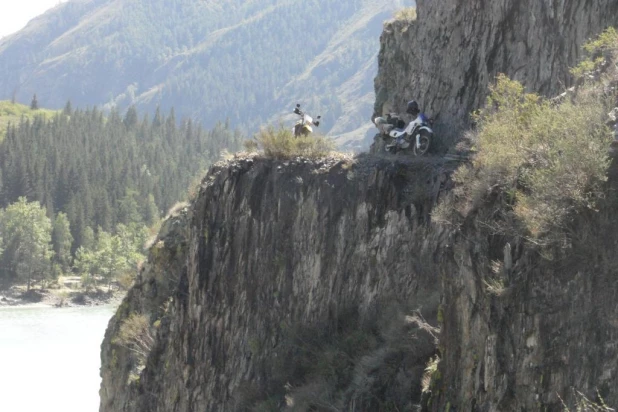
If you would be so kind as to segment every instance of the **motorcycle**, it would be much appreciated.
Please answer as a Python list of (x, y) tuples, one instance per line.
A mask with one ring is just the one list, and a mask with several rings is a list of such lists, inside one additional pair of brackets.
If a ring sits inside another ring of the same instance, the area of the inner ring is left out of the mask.
[(396, 115), (389, 114), (385, 117), (378, 117), (374, 119), (374, 123), (380, 132), (384, 140), (390, 140), (390, 143), (386, 145), (385, 150), (389, 152), (397, 153), (399, 151), (404, 151), (412, 148), (414, 155), (421, 156), (428, 152), (433, 137), (432, 120), (427, 118), (422, 112), (420, 114), (404, 128), (405, 123)]
[(293, 112), (301, 117), (295, 124), (292, 130), (295, 137), (306, 136), (313, 132), (313, 128), (312, 125), (318, 127), (320, 123), (321, 116), (317, 116), (315, 120), (309, 115), (304, 112), (300, 109), (300, 104), (297, 104)]
[(373, 119), (373, 122), (378, 129), (384, 141), (390, 138), (389, 134), (393, 129), (398, 128), (405, 129), (405, 121), (395, 114), (390, 113), (383, 117), (377, 117)]

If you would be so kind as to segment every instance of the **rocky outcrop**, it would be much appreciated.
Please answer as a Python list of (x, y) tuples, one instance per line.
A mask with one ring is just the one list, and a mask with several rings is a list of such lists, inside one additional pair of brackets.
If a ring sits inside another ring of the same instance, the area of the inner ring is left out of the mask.
[[(306, 410), (326, 402), (340, 410), (378, 410), (388, 404), (407, 411), (422, 406), (424, 410), (559, 410), (576, 404), (583, 394), (593, 401), (598, 394), (610, 405), (618, 405), (618, 320), (616, 269), (618, 265), (618, 219), (612, 214), (617, 200), (610, 198), (599, 210), (576, 217), (571, 244), (551, 255), (523, 240), (498, 234), (473, 215), (459, 230), (428, 222), (431, 207), (448, 184), (449, 165), (434, 160), (390, 161), (365, 156), (353, 162), (335, 160), (278, 162), (250, 157), (214, 167), (202, 183), (200, 194), (186, 213), (167, 222), (139, 278), (110, 324), (103, 347), (101, 411), (165, 411)], [(333, 345), (330, 335), (344, 336), (367, 349), (350, 361), (342, 388), (327, 388), (310, 373), (302, 373), (303, 362), (325, 360), (307, 356), (307, 345), (317, 352), (323, 350), (320, 341)], [(141, 364), (116, 340), (120, 326), (133, 313), (148, 314), (156, 339), (146, 359)], [(421, 395), (421, 377), (426, 364), (436, 353), (442, 361)]]
[(145, 359), (135, 354), (131, 345), (121, 344), (118, 339), (122, 325), (132, 315), (137, 314), (145, 317), (154, 330), (160, 327), (161, 321), (168, 318), (171, 300), (177, 291), (181, 277), (185, 275), (190, 211), (185, 204), (178, 204), (171, 212), (162, 226), (159, 233), (152, 242), (147, 261), (141, 266), (136, 280), (108, 325), (101, 351), (101, 376), (104, 383), (100, 388), (101, 410), (112, 411), (128, 410), (134, 403), (133, 398), (138, 396), (139, 380), (145, 365)]
[(425, 112), (436, 118), (436, 131), (443, 141), (452, 142), (470, 122), (469, 114), (480, 107), (484, 102), (489, 84), (499, 72), (523, 83), (529, 90), (550, 96), (557, 94), (570, 85), (569, 67), (574, 66), (581, 55), (581, 44), (610, 25), (615, 25), (618, 12), (618, 0), (585, 1), (577, 0), (549, 1), (527, 0), (442, 0), (417, 0), (418, 20), (412, 22), (396, 21), (386, 24), (381, 39), (378, 76), (375, 80), (376, 100), (374, 115), (404, 110), (406, 101), (416, 98)]
[(472, 220), (462, 230), (452, 246), (452, 260), (458, 263), (455, 271), (446, 266), (441, 269), (443, 297), (443, 320), (440, 343), (442, 349), (441, 377), (434, 387), (430, 411), (443, 411), (446, 404), (464, 411), (563, 411), (567, 405), (573, 411), (583, 395), (595, 402), (599, 395), (609, 407), (618, 405), (618, 308), (615, 303), (618, 292), (617, 274), (618, 220), (614, 215), (616, 199), (608, 202), (600, 211), (580, 215), (572, 227), (572, 243), (552, 256), (520, 239), (508, 239), (482, 227), (482, 221)]
[[(286, 163), (249, 158), (212, 168), (190, 210), (188, 243), (179, 252), (163, 237), (160, 252), (150, 254), (149, 263), (112, 322), (103, 345), (103, 373), (101, 411), (220, 411), (243, 410), (272, 395), (281, 395), (285, 385), (303, 385), (293, 380), (296, 372), (286, 375), (273, 366), (279, 360), (293, 365), (297, 350), (290, 351), (289, 330), (313, 330), (316, 337), (346, 329), (371, 329), (388, 312), (390, 328), (372, 336), (390, 342), (389, 334), (411, 344), (415, 351), (386, 350), (383, 345), (372, 345), (373, 360), (387, 358), (366, 372), (350, 374), (360, 380), (327, 401), (337, 404), (352, 405), (370, 410), (375, 400), (358, 393), (358, 385), (377, 386), (375, 372), (394, 358), (387, 387), (397, 381), (409, 404), (420, 401), (420, 381), (427, 359), (436, 352), (434, 338), (418, 325), (427, 321), (435, 325), (439, 300), (439, 278), (434, 270), (440, 230), (427, 234), (428, 213), (445, 180), (446, 169), (441, 161), (394, 162), (368, 157), (353, 160), (291, 161)], [(115, 345), (119, 324), (133, 312), (148, 313), (153, 324), (158, 321), (155, 344), (141, 370), (131, 379), (132, 354)], [(159, 302), (144, 310), (145, 286), (163, 266), (180, 277), (167, 310), (152, 315)], [(186, 266), (180, 261), (158, 261), (161, 253), (176, 257), (184, 256), (186, 250)], [(414, 321), (414, 311), (420, 311), (422, 322)]]

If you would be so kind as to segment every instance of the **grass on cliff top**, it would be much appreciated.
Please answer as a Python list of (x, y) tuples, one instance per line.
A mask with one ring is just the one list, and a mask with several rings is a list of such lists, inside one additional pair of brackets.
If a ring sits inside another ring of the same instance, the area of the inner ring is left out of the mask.
[(250, 152), (261, 150), (265, 157), (282, 160), (298, 157), (313, 159), (323, 158), (331, 154), (334, 149), (334, 145), (332, 141), (324, 136), (314, 134), (306, 136), (295, 137), (292, 131), (282, 126), (277, 127), (269, 126), (260, 130), (253, 140), (245, 141), (245, 149)]
[(36, 116), (43, 116), (46, 118), (51, 118), (57, 113), (57, 111), (45, 109), (31, 110), (29, 106), (17, 103), (13, 103), (9, 101), (0, 101), (0, 143), (6, 135), (8, 124), (18, 125), (23, 117), (30, 119), (32, 119)]
[(406, 7), (395, 12), (394, 17), (395, 20), (400, 21), (407, 21), (409, 22), (418, 20), (417, 19), (417, 14), (416, 7)]

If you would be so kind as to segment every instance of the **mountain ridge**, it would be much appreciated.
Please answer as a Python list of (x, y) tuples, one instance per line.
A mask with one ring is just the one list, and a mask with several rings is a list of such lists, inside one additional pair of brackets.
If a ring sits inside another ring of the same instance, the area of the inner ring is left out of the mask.
[[(289, 113), (297, 101), (313, 113), (323, 115), (323, 133), (341, 135), (368, 124), (371, 109), (367, 102), (375, 72), (375, 59), (379, 46), (376, 40), (384, 20), (390, 19), (396, 9), (413, 4), (412, 0), (389, 0), (376, 7), (365, 0), (354, 0), (345, 4), (333, 1), (295, 0), (261, 3), (232, 0), (221, 3), (184, 0), (171, 7), (161, 0), (149, 2), (141, 0), (83, 0), (63, 3), (33, 20), (21, 31), (0, 40), (0, 96), (26, 102), (35, 92), (44, 106), (61, 108), (68, 99), (76, 106), (118, 107), (121, 111), (131, 105), (153, 113), (157, 105), (167, 112), (173, 105), (179, 115), (201, 121), (206, 128), (225, 118), (251, 132), (258, 129), (262, 123), (275, 121)], [(373, 70), (363, 72), (363, 89), (344, 100), (339, 97), (337, 88), (358, 73), (355, 68), (374, 61)], [(357, 149), (365, 143), (352, 142), (349, 146)], [(356, 106), (358, 99), (365, 103)]]

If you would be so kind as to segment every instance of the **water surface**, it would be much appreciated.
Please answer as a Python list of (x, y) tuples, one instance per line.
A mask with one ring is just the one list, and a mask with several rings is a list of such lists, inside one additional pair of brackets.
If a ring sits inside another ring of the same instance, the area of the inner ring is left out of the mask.
[(63, 308), (26, 307), (0, 308), (0, 411), (13, 412), (97, 412), (99, 407), (100, 363), (100, 347), (108, 321), (113, 314), (114, 308), (110, 306)]

